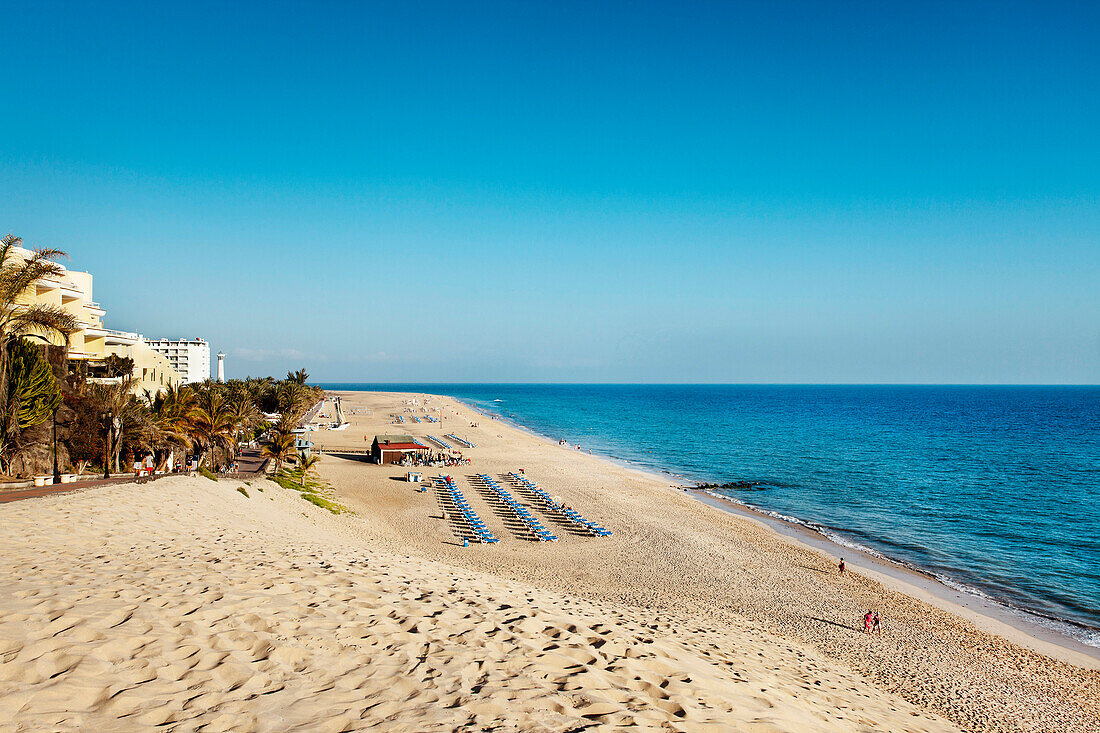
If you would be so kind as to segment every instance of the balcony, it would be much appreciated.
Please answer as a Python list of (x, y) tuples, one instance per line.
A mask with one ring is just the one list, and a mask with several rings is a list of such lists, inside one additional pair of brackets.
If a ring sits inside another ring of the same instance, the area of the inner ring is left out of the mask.
[(103, 330), (108, 344), (129, 346), (134, 344), (140, 339), (140, 335), (132, 332), (125, 332), (112, 329), (108, 329), (104, 328)]
[(83, 290), (76, 286), (68, 283), (60, 283), (61, 297), (63, 302), (69, 302), (77, 300), (81, 300), (84, 298), (84, 294)]

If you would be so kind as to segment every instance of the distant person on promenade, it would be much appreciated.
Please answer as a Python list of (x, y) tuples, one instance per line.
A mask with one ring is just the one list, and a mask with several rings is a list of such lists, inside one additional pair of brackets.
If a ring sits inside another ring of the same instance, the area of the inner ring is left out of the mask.
[(142, 465), (140, 461), (135, 459), (132, 465), (133, 470), (135, 475), (135, 483), (142, 483)]

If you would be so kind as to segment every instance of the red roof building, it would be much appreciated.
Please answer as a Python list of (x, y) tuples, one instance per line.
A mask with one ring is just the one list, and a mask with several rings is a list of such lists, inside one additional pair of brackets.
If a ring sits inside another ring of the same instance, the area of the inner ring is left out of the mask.
[(383, 464), (399, 463), (404, 457), (406, 453), (430, 451), (429, 447), (416, 443), (411, 435), (377, 435), (374, 440), (371, 447), (371, 454), (376, 463)]

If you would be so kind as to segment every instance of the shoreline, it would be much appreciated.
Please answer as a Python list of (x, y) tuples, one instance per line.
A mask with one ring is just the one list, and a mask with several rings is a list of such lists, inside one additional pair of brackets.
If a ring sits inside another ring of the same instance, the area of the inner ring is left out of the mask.
[[(900, 592), (970, 621), (983, 630), (1027, 647), (1046, 656), (1089, 669), (1100, 669), (1100, 648), (1088, 645), (1056, 629), (1042, 624), (1038, 616), (965, 591), (955, 590), (930, 574), (906, 566), (886, 557), (878, 557), (860, 549), (843, 546), (807, 528), (774, 518), (755, 508), (720, 496), (699, 496), (703, 491), (687, 490), (697, 501), (725, 512), (757, 522), (777, 534), (813, 551), (827, 554), (832, 559), (844, 558), (847, 566), (869, 575), (880, 582)], [(850, 559), (853, 555), (860, 559), (854, 566)], [(1005, 633), (1010, 629), (1017, 631), (1018, 635)]]
[[(1100, 669), (1093, 659), (1003, 623), (976, 617), (927, 595), (908, 574), (904, 585), (852, 554), (853, 572), (838, 574), (833, 552), (767, 525), (761, 516), (740, 515), (699, 500), (672, 478), (557, 443), (469, 403), (436, 393), (379, 391), (377, 385), (370, 391), (329, 391), (340, 395), (351, 424), (346, 431), (319, 431), (313, 440), (334, 455), (321, 461), (319, 473), (340, 503), (357, 513), (353, 524), (364, 538), (418, 561), (437, 562), (584, 602), (590, 602), (663, 625), (660, 636), (697, 651), (753, 649), (748, 656), (792, 673), (796, 695), (816, 688), (817, 668), (848, 669), (860, 681), (853, 686), (830, 688), (829, 695), (859, 694), (860, 703), (895, 695), (930, 714), (945, 717), (963, 730), (1044, 733), (1097, 730), (1100, 719)], [(447, 498), (437, 487), (410, 485), (404, 466), (368, 464), (361, 453), (373, 436), (393, 433), (396, 425), (412, 436), (455, 434), (477, 446), (460, 452), (468, 461), (459, 468), (422, 468), (422, 475), (451, 474), (481, 527), (498, 542), (481, 544), (462, 521), (446, 514)], [(553, 499), (612, 531), (613, 537), (591, 538), (536, 502), (526, 505), (558, 536), (558, 542), (535, 542), (479, 477), (491, 476), (510, 486), (509, 473), (522, 471)], [(882, 614), (884, 634), (870, 636), (862, 631), (862, 618), (869, 609)], [(414, 419), (421, 413), (442, 415), (443, 426)], [(893, 721), (884, 730), (915, 730), (909, 722)], [(821, 730), (819, 726), (785, 726), (791, 730)], [(764, 676), (754, 689), (772, 691)], [(840, 702), (828, 704), (832, 714), (841, 713)]]
[[(856, 568), (897, 591), (970, 621), (983, 630), (1047, 656), (1087, 669), (1100, 670), (1100, 647), (1087, 644), (1058, 627), (1063, 625), (1073, 627), (1073, 622), (1060, 619), (1049, 619), (969, 590), (953, 588), (929, 571), (862, 548), (843, 545), (805, 526), (775, 518), (762, 508), (708, 491), (670, 484), (669, 488), (680, 492), (707, 506), (757, 522), (780, 537), (795, 542), (804, 549), (824, 554), (835, 561), (844, 556), (848, 565), (852, 566), (848, 558), (858, 557), (860, 562)], [(451, 395), (436, 393), (383, 392), (382, 394), (410, 394), (449, 399), (475, 413), (497, 421), (543, 442), (549, 447), (569, 450), (564, 446), (559, 446), (554, 439), (516, 421)], [(685, 478), (670, 471), (650, 468), (608, 454), (583, 451), (581, 453), (656, 481), (681, 481)]]

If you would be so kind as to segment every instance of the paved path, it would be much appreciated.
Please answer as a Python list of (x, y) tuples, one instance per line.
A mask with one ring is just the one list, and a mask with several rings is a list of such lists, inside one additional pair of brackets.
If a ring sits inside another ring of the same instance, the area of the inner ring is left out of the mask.
[(259, 449), (242, 449), (237, 456), (237, 461), (239, 469), (239, 473), (242, 477), (247, 474), (256, 474), (265, 470), (268, 458), (263, 457)]
[(323, 397), (319, 402), (312, 407), (303, 417), (299, 422), (299, 427), (302, 427), (313, 420), (320, 411), (324, 404), (325, 399)]
[[(65, 493), (82, 489), (104, 486), (134, 483), (134, 479), (130, 476), (107, 479), (93, 479), (64, 484), (51, 484), (41, 487), (11, 490), (0, 490), (0, 503), (4, 503)], [(241, 452), (238, 457), (239, 470), (239, 476), (254, 475), (263, 471), (269, 459), (263, 457), (258, 449), (248, 449)]]
[(131, 476), (127, 478), (95, 479), (64, 484), (52, 484), (42, 487), (38, 487), (8, 491), (0, 491), (0, 503), (5, 503), (20, 500), (60, 494), (81, 489), (130, 483), (135, 482)]

